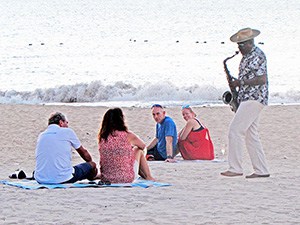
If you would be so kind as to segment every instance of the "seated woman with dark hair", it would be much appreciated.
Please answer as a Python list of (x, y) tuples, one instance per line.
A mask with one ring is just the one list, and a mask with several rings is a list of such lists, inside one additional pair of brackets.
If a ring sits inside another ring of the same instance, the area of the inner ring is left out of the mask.
[(196, 115), (192, 109), (189, 105), (182, 107), (182, 113), (183, 117), (187, 122), (178, 135), (178, 150), (181, 154), (184, 159), (189, 160), (210, 160), (214, 159), (214, 149), (213, 144), (210, 137), (208, 129), (196, 118)]
[(122, 110), (119, 108), (113, 108), (115, 109), (110, 109), (105, 113), (98, 136), (98, 140), (100, 157), (100, 170), (101, 172), (100, 177), (101, 181), (115, 183), (132, 183), (139, 175), (143, 178), (149, 180), (155, 180), (151, 175), (150, 170), (144, 155), (143, 150), (145, 148), (145, 144), (139, 137), (129, 130), (125, 124)]

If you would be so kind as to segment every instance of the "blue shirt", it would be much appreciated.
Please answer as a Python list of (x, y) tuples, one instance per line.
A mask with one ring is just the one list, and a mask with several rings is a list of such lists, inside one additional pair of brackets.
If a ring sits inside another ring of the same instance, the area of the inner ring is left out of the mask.
[(173, 144), (172, 142), (173, 150), (173, 154), (174, 154), (176, 150), (177, 138), (177, 133), (176, 126), (172, 118), (166, 116), (162, 123), (157, 123), (156, 126), (156, 138), (158, 139), (157, 148), (158, 151), (163, 158), (167, 158), (166, 143), (166, 136), (172, 136), (173, 138)]

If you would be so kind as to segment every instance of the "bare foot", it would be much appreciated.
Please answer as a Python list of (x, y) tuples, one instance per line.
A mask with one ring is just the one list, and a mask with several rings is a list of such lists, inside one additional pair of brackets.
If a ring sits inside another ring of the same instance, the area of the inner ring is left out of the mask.
[(99, 172), (93, 179), (95, 180), (100, 179), (101, 179), (101, 174)]
[(151, 176), (147, 177), (144, 178), (147, 180), (156, 181), (156, 179)]

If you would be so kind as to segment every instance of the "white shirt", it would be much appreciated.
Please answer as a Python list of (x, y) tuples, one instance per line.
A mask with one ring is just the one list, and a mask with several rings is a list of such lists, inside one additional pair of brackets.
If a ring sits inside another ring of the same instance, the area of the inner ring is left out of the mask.
[(74, 131), (70, 128), (62, 128), (55, 124), (51, 124), (45, 131), (40, 134), (37, 142), (36, 151), (36, 165), (34, 177), (40, 183), (61, 183), (66, 181), (72, 178), (73, 169), (72, 162), (72, 154), (71, 147), (78, 149), (81, 145), (79, 140)]

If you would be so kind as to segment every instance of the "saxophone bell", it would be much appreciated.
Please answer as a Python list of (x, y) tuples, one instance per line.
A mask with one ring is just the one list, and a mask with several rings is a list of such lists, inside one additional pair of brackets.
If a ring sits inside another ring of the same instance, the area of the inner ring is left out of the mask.
[(231, 92), (229, 91), (227, 91), (223, 93), (222, 99), (224, 104), (230, 104), (232, 102), (233, 98), (233, 96)]

